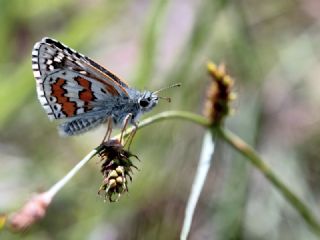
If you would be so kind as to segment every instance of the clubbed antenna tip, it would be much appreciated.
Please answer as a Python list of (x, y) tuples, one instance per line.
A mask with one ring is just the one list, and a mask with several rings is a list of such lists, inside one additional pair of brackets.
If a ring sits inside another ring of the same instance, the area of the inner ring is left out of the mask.
[[(179, 87), (182, 85), (179, 83), (175, 83), (177, 84), (174, 84), (164, 88), (162, 88), (152, 93), (156, 94), (162, 91), (175, 87)], [(158, 96), (160, 97), (158, 98), (168, 101), (169, 103), (171, 102), (171, 98), (169, 97)]]
[(159, 98), (167, 101), (170, 103), (171, 102), (171, 98), (169, 97), (165, 97), (159, 96)]
[(162, 88), (152, 93), (156, 94), (162, 91), (175, 87), (179, 87), (182, 85), (180, 83), (176, 83), (176, 84), (171, 85), (167, 87)]

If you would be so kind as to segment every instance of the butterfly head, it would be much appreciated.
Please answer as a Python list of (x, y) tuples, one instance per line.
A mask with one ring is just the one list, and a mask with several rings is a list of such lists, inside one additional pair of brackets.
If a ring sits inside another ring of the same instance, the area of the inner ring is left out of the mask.
[(155, 93), (149, 91), (145, 91), (142, 95), (138, 100), (138, 101), (141, 111), (145, 112), (149, 111), (154, 107), (157, 105), (159, 98)]
[(158, 90), (153, 92), (147, 91), (144, 92), (138, 100), (138, 101), (141, 111), (145, 112), (149, 111), (158, 104), (158, 100), (161, 99), (166, 100), (169, 102), (172, 100), (168, 97), (157, 96), (158, 93), (171, 88), (174, 87), (178, 87), (181, 85), (179, 84), (174, 84), (172, 85)]

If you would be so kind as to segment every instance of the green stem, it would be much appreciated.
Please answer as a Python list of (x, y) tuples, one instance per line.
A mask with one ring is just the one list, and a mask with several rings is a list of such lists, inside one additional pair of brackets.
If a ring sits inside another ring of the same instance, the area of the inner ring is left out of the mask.
[(79, 162), (60, 180), (56, 183), (46, 192), (49, 198), (52, 199), (56, 194), (59, 191), (64, 187), (66, 183), (70, 181), (77, 172), (91, 159), (99, 152), (95, 149), (88, 154)]
[[(185, 111), (179, 111), (175, 110), (177, 111), (167, 111), (157, 114), (142, 121), (139, 125), (139, 129), (159, 121), (171, 118), (178, 119), (186, 120), (202, 126), (206, 128), (210, 126), (210, 123), (207, 118), (204, 117), (200, 115)], [(130, 133), (130, 128), (129, 131)]]
[(252, 148), (241, 139), (237, 136), (228, 130), (221, 127), (220, 126), (217, 130), (220, 136), (234, 148), (247, 158), (260, 172), (264, 174), (267, 179), (278, 189), (285, 198), (298, 212), (314, 232), (320, 237), (320, 225), (315, 217), (304, 203), (283, 183), (274, 173), (271, 169), (260, 157), (253, 148)]

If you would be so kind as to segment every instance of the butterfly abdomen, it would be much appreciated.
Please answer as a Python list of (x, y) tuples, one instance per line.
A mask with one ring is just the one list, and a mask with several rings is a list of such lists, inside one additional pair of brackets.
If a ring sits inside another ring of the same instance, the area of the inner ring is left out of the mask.
[(106, 122), (106, 118), (78, 118), (80, 119), (76, 119), (64, 123), (59, 126), (59, 131), (61, 135), (68, 136), (77, 135), (85, 132), (96, 127), (105, 122)]

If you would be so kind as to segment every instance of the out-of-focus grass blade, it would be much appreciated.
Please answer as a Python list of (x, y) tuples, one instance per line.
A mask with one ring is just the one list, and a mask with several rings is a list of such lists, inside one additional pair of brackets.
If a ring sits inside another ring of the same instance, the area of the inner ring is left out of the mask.
[(153, 2), (153, 6), (152, 4), (150, 15), (146, 25), (144, 33), (142, 46), (142, 50), (138, 64), (137, 69), (135, 80), (136, 86), (142, 88), (146, 86), (148, 82), (151, 78), (154, 67), (155, 56), (157, 48), (157, 45), (163, 22), (165, 18), (167, 8), (169, 1), (167, 0), (158, 0)]
[(5, 225), (7, 217), (6, 215), (0, 215), (0, 232), (2, 230)]

